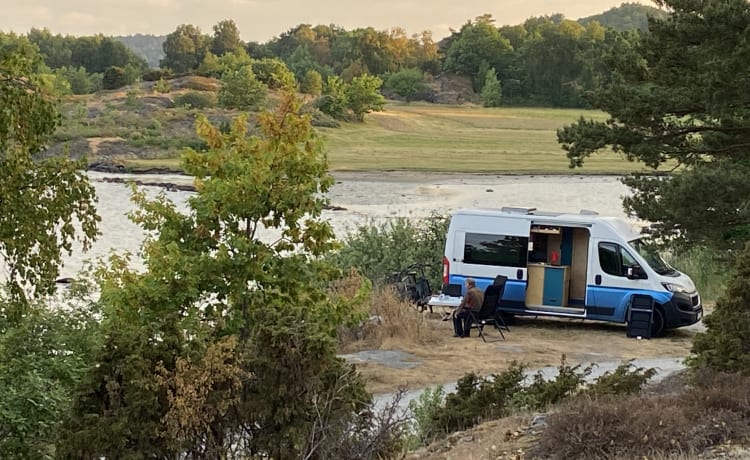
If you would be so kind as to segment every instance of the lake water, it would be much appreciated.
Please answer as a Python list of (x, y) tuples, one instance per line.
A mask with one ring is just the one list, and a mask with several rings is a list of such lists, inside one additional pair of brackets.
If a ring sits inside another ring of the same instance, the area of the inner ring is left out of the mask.
[[(386, 173), (349, 173), (333, 174), (337, 182), (328, 195), (331, 204), (345, 208), (341, 211), (325, 211), (323, 217), (331, 222), (338, 238), (342, 238), (358, 226), (370, 222), (376, 223), (397, 217), (419, 218), (435, 213), (445, 213), (464, 207), (499, 208), (503, 206), (533, 207), (549, 211), (578, 212), (583, 209), (593, 210), (605, 215), (624, 217), (621, 202), (628, 189), (614, 176), (525, 176), (457, 175), (425, 173)], [(66, 258), (60, 277), (74, 277), (87, 259), (105, 256), (113, 251), (137, 253), (145, 234), (127, 218), (127, 213), (133, 210), (129, 188), (123, 184), (103, 182), (108, 177), (132, 178), (151, 182), (192, 183), (191, 178), (177, 175), (158, 175), (140, 176), (109, 174), (90, 172), (89, 176), (94, 183), (99, 198), (98, 211), (102, 219), (100, 227), (101, 235), (90, 251), (84, 254), (77, 245), (72, 255)], [(179, 209), (186, 210), (190, 192), (165, 192), (168, 197), (175, 202)], [(274, 232), (265, 231), (260, 234), (261, 239), (275, 238)], [(154, 196), (163, 189), (157, 187), (145, 187)]]

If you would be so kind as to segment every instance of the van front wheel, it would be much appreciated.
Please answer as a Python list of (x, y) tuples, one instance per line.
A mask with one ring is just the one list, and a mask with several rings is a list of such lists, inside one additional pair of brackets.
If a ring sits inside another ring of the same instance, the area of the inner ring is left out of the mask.
[(651, 337), (658, 337), (662, 335), (664, 331), (665, 327), (665, 322), (664, 315), (661, 309), (657, 307), (654, 307), (651, 325)]

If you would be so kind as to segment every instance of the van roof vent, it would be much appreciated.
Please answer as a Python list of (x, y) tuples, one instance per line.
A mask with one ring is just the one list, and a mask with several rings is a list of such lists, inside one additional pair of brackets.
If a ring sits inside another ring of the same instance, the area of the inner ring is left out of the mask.
[(522, 214), (530, 214), (534, 211), (536, 211), (536, 208), (514, 207), (501, 207), (501, 212), (511, 213)]
[(591, 210), (582, 209), (580, 212), (581, 215), (599, 215), (599, 213), (595, 211)]

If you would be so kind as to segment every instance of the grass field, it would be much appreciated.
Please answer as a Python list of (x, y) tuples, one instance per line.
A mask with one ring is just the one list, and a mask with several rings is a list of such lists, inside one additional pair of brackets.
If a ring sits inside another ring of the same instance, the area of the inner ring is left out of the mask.
[(568, 167), (569, 162), (556, 137), (556, 130), (577, 120), (581, 115), (603, 121), (607, 114), (595, 111), (540, 108), (502, 108), (492, 109), (469, 106), (451, 106), (424, 104), (388, 104), (384, 112), (368, 114), (364, 124), (345, 124), (340, 128), (320, 128), (325, 139), (332, 170), (411, 170), (467, 172), (518, 173), (618, 173), (640, 169), (639, 165), (627, 161), (612, 152), (603, 152), (587, 160), (584, 168), (572, 170)]
[[(581, 116), (602, 120), (606, 120), (606, 113), (576, 109), (525, 108), (499, 108), (493, 109), (470, 106), (451, 106), (420, 103), (389, 103), (384, 112), (368, 114), (364, 123), (345, 123), (339, 128), (317, 128), (324, 138), (332, 171), (413, 170), (442, 172), (503, 173), (510, 174), (533, 173), (570, 174), (624, 173), (643, 168), (639, 164), (629, 162), (612, 152), (602, 152), (587, 160), (584, 168), (570, 169), (568, 159), (557, 141), (556, 130), (575, 121)], [(137, 169), (153, 167), (177, 167), (180, 161), (168, 158), (151, 160), (127, 160), (128, 165)]]

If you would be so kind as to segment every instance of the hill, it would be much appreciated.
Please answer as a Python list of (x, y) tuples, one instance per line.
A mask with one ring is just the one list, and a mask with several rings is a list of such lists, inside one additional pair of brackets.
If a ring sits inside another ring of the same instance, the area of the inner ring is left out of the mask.
[(164, 56), (162, 45), (166, 39), (166, 35), (136, 34), (137, 35), (119, 36), (113, 37), (124, 44), (136, 54), (144, 58), (150, 67), (155, 68), (159, 68), (159, 62)]
[[(548, 173), (569, 174), (568, 161), (556, 140), (557, 129), (582, 117), (603, 119), (606, 114), (581, 109), (507, 108), (488, 109), (469, 104), (460, 105), (416, 104), (389, 102), (385, 112), (368, 114), (364, 123), (342, 123), (340, 128), (330, 128), (311, 106), (306, 109), (316, 115), (313, 121), (326, 143), (332, 170), (414, 170), (456, 172), (515, 173)], [(104, 91), (91, 95), (69, 97), (62, 106), (63, 122), (53, 138), (47, 154), (59, 154), (67, 147), (73, 156), (87, 155), (91, 161), (138, 169), (178, 167), (180, 154), (186, 147), (201, 148), (205, 145), (194, 133), (194, 119), (200, 111), (216, 124), (229, 121), (237, 112), (215, 108), (218, 80), (202, 77), (182, 77), (170, 81), (171, 91), (164, 93), (156, 92), (152, 81), (114, 91)], [(590, 159), (582, 173), (620, 173), (638, 167), (614, 155), (601, 155)], [(186, 93), (190, 96), (205, 107), (197, 109), (186, 106)], [(271, 106), (276, 98), (273, 92), (269, 96)]]
[(600, 14), (595, 15), (579, 19), (578, 22), (585, 25), (591, 22), (596, 21), (606, 28), (611, 28), (621, 32), (636, 29), (644, 31), (648, 29), (648, 17), (665, 18), (668, 14), (663, 10), (650, 6), (634, 3), (623, 3), (621, 6), (612, 8)]

